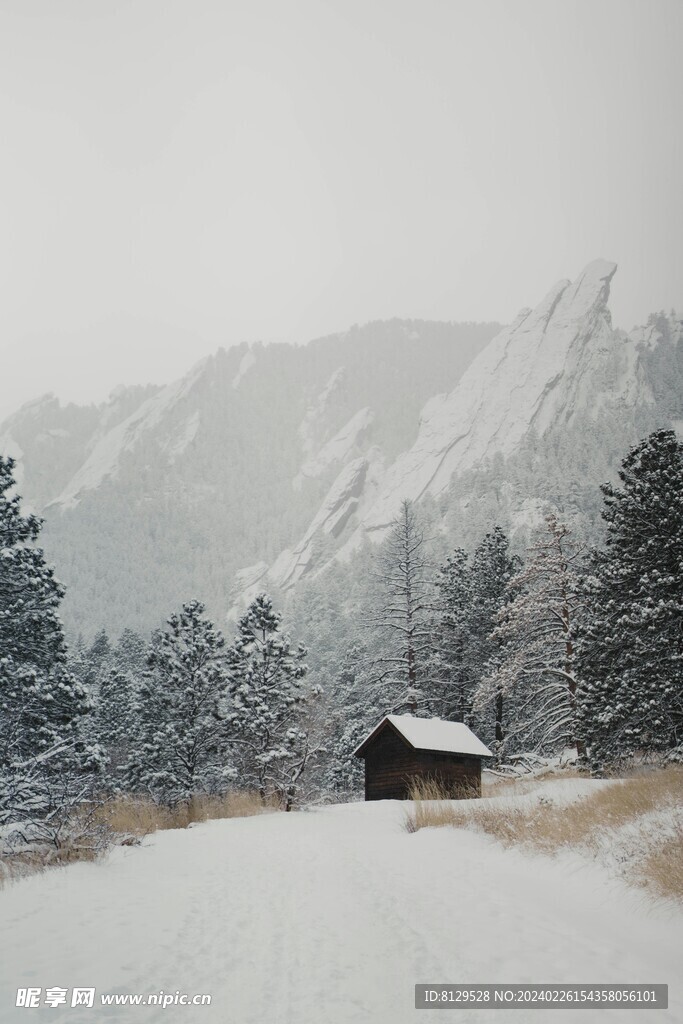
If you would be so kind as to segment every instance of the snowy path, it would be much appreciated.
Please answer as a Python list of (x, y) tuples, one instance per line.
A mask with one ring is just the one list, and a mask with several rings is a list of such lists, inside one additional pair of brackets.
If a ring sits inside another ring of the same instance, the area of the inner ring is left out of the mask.
[(118, 848), (104, 865), (77, 865), (28, 879), (0, 891), (0, 1022), (26, 1020), (27, 1009), (14, 1007), (17, 986), (95, 986), (99, 992), (211, 993), (212, 1006), (35, 1008), (27, 1017), (64, 1021), (171, 1022), (237, 1024), (425, 1024), (435, 1013), (414, 1010), (414, 983), (465, 982), (669, 982), (670, 1011), (554, 1011), (438, 1011), (436, 1021), (485, 1024), (601, 1021), (605, 1024), (683, 1021), (681, 985), (682, 917), (647, 905), (644, 899), (577, 858), (555, 862), (505, 851), (484, 837), (445, 828), (408, 835), (402, 828), (405, 804), (344, 805), (311, 812), (212, 822), (183, 831), (156, 833), (141, 848)]

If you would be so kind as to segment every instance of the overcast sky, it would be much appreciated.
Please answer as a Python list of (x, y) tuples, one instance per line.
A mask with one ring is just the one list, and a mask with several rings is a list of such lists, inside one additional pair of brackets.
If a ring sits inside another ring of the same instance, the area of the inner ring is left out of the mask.
[(206, 352), (248, 339), (302, 341), (370, 319), (392, 317), (509, 321), (521, 306), (535, 304), (558, 278), (572, 277), (598, 255), (620, 263), (612, 294), (614, 322), (628, 329), (656, 308), (683, 307), (683, 61), (683, 2), (679, 0), (263, 0), (257, 3), (222, 0), (0, 0), (0, 349), (0, 417), (33, 396), (51, 389), (64, 399), (101, 401), (119, 382), (169, 381)]

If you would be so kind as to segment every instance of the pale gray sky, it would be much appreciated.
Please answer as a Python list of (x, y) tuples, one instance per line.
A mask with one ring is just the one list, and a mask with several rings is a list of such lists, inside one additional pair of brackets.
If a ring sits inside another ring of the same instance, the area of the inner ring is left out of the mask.
[(254, 339), (304, 341), (366, 320), (390, 316), (509, 321), (521, 306), (535, 303), (560, 277), (572, 277), (598, 255), (620, 262), (612, 303), (615, 323), (628, 329), (659, 307), (683, 307), (683, 70), (683, 1), (671, 0), (266, 0), (0, 0), (0, 275), (0, 417), (33, 396), (52, 389), (65, 399), (100, 400), (119, 382), (167, 381), (215, 347)]

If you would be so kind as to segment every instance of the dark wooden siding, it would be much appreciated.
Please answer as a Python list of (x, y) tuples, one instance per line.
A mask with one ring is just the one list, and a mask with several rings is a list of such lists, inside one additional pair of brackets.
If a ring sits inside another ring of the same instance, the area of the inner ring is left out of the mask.
[(414, 751), (394, 730), (391, 726), (387, 725), (365, 750), (365, 800), (392, 799), (407, 799), (410, 785), (415, 778), (424, 777), (436, 780), (451, 791), (454, 797), (480, 795), (481, 789), (481, 762), (479, 758), (425, 751)]
[(416, 753), (404, 743), (392, 729), (388, 727), (381, 731), (365, 752), (365, 800), (388, 799), (406, 799), (409, 779), (419, 773), (419, 763)]

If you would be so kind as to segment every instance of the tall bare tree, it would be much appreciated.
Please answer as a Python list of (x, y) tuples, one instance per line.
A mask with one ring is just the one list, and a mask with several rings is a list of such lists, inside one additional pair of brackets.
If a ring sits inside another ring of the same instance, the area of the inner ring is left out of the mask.
[(429, 697), (424, 693), (431, 640), (429, 617), (432, 577), (426, 555), (424, 534), (412, 503), (405, 499), (379, 556), (375, 576), (378, 582), (379, 607), (373, 619), (382, 639), (382, 650), (377, 660), (379, 671), (379, 684), (385, 711), (405, 711), (427, 706)]

